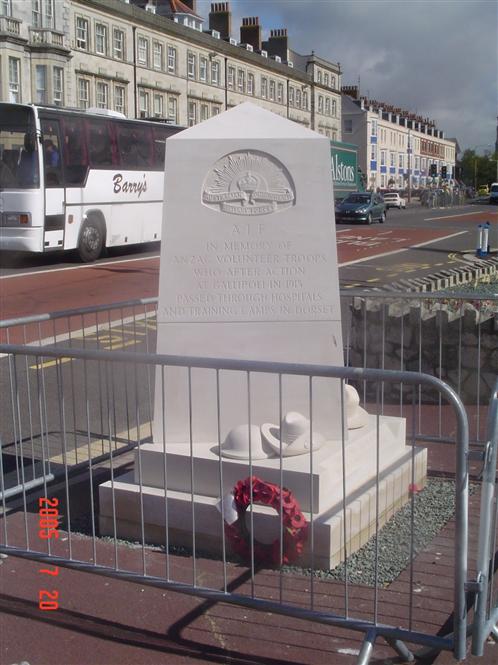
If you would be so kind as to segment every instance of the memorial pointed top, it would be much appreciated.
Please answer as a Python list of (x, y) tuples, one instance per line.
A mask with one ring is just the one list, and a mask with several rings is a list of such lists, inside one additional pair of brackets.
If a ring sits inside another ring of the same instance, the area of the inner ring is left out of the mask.
[(183, 131), (167, 140), (206, 139), (284, 139), (288, 140), (301, 139), (329, 140), (323, 136), (296, 123), (252, 103), (246, 102)]

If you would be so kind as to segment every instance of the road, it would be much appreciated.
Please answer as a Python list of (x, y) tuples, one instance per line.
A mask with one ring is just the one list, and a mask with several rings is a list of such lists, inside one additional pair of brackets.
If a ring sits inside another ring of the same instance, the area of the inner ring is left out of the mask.
[[(492, 223), (491, 245), (494, 252), (498, 251), (498, 211), (488, 205), (469, 205), (451, 209), (428, 210), (417, 205), (406, 210), (389, 210), (386, 224), (369, 226), (337, 225), (337, 236), (340, 282), (341, 288), (381, 287), (404, 278), (423, 276), (446, 269), (475, 262), (476, 229), (478, 224), (487, 221)], [(111, 252), (109, 256), (94, 263), (82, 265), (73, 254), (55, 254), (24, 256), (0, 255), (0, 320), (23, 316), (157, 295), (159, 272), (159, 244), (150, 245)]]

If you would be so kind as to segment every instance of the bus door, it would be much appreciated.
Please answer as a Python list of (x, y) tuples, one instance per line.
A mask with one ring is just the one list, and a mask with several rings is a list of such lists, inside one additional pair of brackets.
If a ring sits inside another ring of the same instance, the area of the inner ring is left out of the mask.
[(43, 144), (43, 151), (45, 203), (44, 249), (55, 249), (64, 247), (65, 207), (65, 193), (62, 166), (60, 121), (49, 118), (41, 118), (41, 125)]

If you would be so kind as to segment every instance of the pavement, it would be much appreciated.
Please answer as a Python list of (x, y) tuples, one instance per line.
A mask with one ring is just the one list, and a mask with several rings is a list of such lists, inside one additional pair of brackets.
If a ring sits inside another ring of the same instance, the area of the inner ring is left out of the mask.
[[(0, 605), (1, 665), (123, 665), (191, 665), (205, 663), (244, 665), (349, 665), (355, 663), (361, 646), (362, 635), (351, 631), (279, 615), (201, 599), (150, 586), (63, 568), (54, 577), (38, 572), (53, 567), (8, 555), (0, 567), (1, 588)], [(410, 612), (413, 629), (443, 635), (451, 631), (454, 524), (452, 519), (424, 550), (417, 555), (411, 572), (408, 568), (387, 589), (379, 589), (377, 599), (372, 588), (348, 584), (348, 616), (369, 619), (377, 602), (379, 622), (405, 626)], [(311, 579), (306, 576), (269, 570), (256, 571), (253, 579), (245, 566), (229, 563), (227, 567), (227, 590), (244, 595), (277, 599), (299, 606), (309, 603)], [(101, 565), (114, 565), (117, 559), (119, 569), (142, 573), (144, 565), (148, 575), (166, 576), (164, 551), (132, 547), (128, 544), (97, 539), (94, 560)], [(195, 576), (198, 587), (219, 588), (222, 583), (222, 567), (219, 561), (197, 557), (194, 566), (191, 556), (169, 555), (169, 579), (190, 584)], [(344, 586), (341, 582), (317, 579), (313, 581), (314, 607), (341, 615), (346, 612)], [(26, 521), (21, 506), (7, 517), (9, 541), (23, 543), (29, 534), (33, 546), (36, 529), (34, 507), (29, 508)], [(452, 475), (453, 447), (428, 443), (429, 465), (432, 474)], [(469, 576), (472, 577), (475, 560), (480, 497), (478, 491), (470, 496), (469, 544)], [(92, 538), (72, 533), (70, 541), (73, 559), (93, 560)], [(383, 640), (376, 641), (371, 665), (395, 665), (403, 662)], [(498, 662), (498, 645), (488, 643), (483, 658), (470, 657), (466, 662), (472, 665), (491, 665)], [(56, 595), (60, 607), (54, 611), (41, 611), (37, 605), (41, 588)], [(424, 662), (446, 665), (454, 662), (451, 653), (428, 655)], [(67, 555), (69, 544), (66, 532), (61, 532), (60, 541), (54, 542), (54, 553)], [(407, 590), (412, 578), (415, 592), (411, 610)], [(471, 474), (476, 481), (479, 465), (472, 461)], [(418, 646), (412, 646), (416, 654), (425, 651)]]

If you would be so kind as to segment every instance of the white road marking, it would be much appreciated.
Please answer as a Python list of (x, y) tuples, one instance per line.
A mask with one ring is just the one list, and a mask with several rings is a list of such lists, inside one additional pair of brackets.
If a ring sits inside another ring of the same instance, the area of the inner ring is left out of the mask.
[(421, 247), (427, 245), (461, 235), (469, 232), (467, 231), (463, 231), (452, 234), (439, 238), (434, 239), (399, 249), (358, 259), (343, 263), (339, 263), (339, 267), (342, 267), (351, 265), (365, 261), (384, 257), (407, 251), (413, 248)]
[(7, 279), (17, 277), (22, 277), (36, 275), (40, 275), (45, 273), (49, 273), (90, 268), (98, 268), (102, 266), (131, 263), (132, 262), (142, 261), (161, 257), (159, 254), (146, 257), (141, 257), (137, 258), (111, 261), (107, 261), (99, 263), (91, 263), (82, 265), (72, 266), (61, 268), (55, 268), (44, 270), (21, 273), (10, 275), (0, 276), (0, 279)]
[[(454, 215), (448, 215), (436, 217), (428, 218), (424, 218), (423, 221), (429, 221), (443, 219), (457, 217), (464, 216), (468, 216), (475, 213), (471, 212), (468, 212), (466, 213), (462, 213)], [(476, 214), (481, 214), (487, 211), (477, 211)]]

